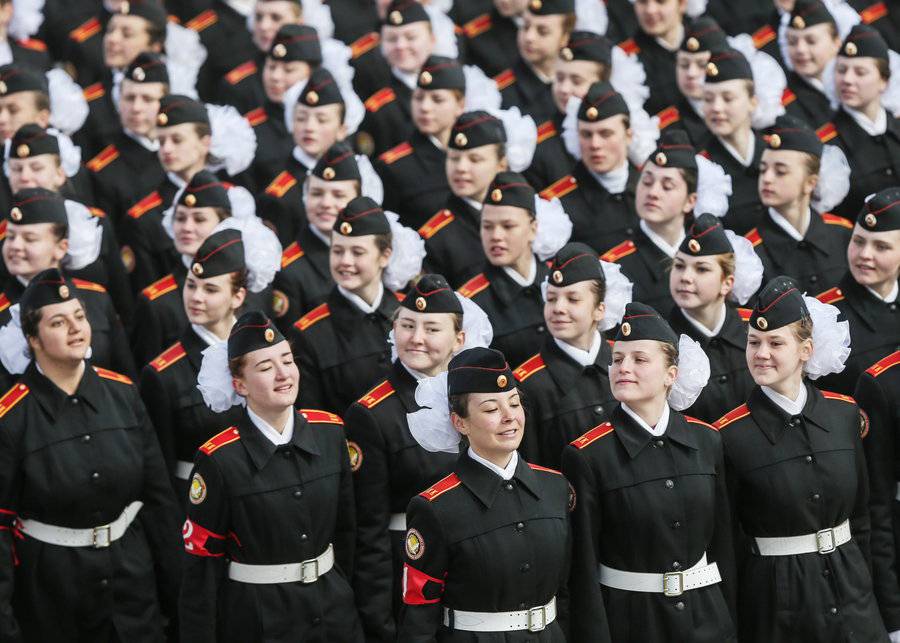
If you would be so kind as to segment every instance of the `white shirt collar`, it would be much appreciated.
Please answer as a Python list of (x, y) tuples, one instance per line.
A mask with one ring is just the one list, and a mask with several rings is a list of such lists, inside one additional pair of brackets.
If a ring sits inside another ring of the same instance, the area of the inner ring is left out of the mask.
[(211, 331), (201, 325), (191, 323), (192, 330), (209, 346), (211, 346), (227, 341), (220, 338)]
[(678, 45), (673, 46), (661, 37), (655, 37), (654, 39), (661, 47), (667, 51), (672, 52), (677, 52), (679, 49), (684, 37), (684, 28), (682, 25), (678, 25), (681, 33), (678, 39)]
[(524, 277), (517, 271), (513, 268), (508, 266), (503, 266), (504, 271), (514, 282), (523, 287), (526, 287), (532, 285), (536, 277), (537, 265), (536, 260), (532, 254), (528, 277)]
[(502, 468), (476, 454), (470, 446), (467, 453), (473, 460), (484, 466), (499, 476), (504, 480), (508, 480), (513, 479), (518, 462), (518, 451), (513, 451), (510, 461), (506, 467)]
[(719, 140), (723, 146), (739, 163), (745, 167), (749, 167), (753, 161), (755, 150), (755, 146), (756, 142), (755, 137), (751, 131), (748, 145), (746, 158), (742, 157), (740, 153), (736, 149), (723, 139), (719, 137)]
[(483, 203), (473, 199), (466, 197), (460, 197), (462, 200), (478, 212), (482, 212)]
[(307, 153), (299, 146), (295, 146), (292, 151), (292, 155), (294, 158), (308, 169), (311, 170), (317, 165), (317, 159)]
[(669, 420), (670, 412), (668, 402), (664, 405), (662, 413), (655, 427), (652, 427), (646, 422), (634, 411), (626, 403), (621, 403), (622, 410), (626, 413), (641, 427), (654, 436), (662, 436), (666, 431)]
[(892, 290), (888, 294), (887, 296), (883, 297), (877, 292), (871, 288), (867, 288), (871, 294), (880, 300), (886, 303), (892, 303), (898, 300), (898, 295), (900, 295), (900, 282), (894, 282)]
[(768, 210), (769, 215), (773, 221), (777, 225), (782, 229), (793, 239), (797, 241), (803, 240), (805, 233), (809, 228), (811, 213), (808, 208), (803, 219), (803, 224), (804, 232), (802, 233), (795, 228), (787, 219), (773, 208), (769, 207)]
[(111, 91), (112, 97), (112, 103), (118, 113), (121, 94), (121, 83), (125, 76), (125, 71), (120, 69), (112, 69), (112, 87)]
[(331, 238), (323, 233), (317, 228), (313, 224), (309, 223), (309, 228), (313, 235), (320, 239), (326, 246), (330, 247)]
[(602, 174), (590, 171), (590, 174), (611, 194), (618, 194), (623, 193), (627, 185), (629, 170), (627, 159), (621, 167), (606, 173)]
[(720, 309), (718, 321), (714, 329), (711, 330), (694, 318), (685, 310), (681, 308), (681, 311), (687, 320), (702, 334), (708, 338), (712, 338), (718, 335), (724, 326), (726, 319), (726, 307), (724, 303), (722, 303)]
[(585, 351), (554, 337), (554, 341), (561, 350), (583, 367), (586, 367), (594, 364), (602, 346), (603, 338), (598, 330), (595, 334), (589, 350)]
[(357, 295), (347, 290), (343, 287), (339, 285), (337, 287), (338, 291), (349, 301), (363, 312), (369, 314), (376, 312), (382, 301), (385, 292), (383, 284), (379, 282), (379, 290), (377, 295), (374, 300), (372, 305), (370, 305)]
[(885, 133), (887, 128), (887, 118), (886, 111), (883, 107), (879, 107), (879, 112), (874, 121), (870, 120), (866, 115), (859, 111), (845, 106), (843, 108), (856, 122), (862, 129), (872, 136), (881, 135)]
[(13, 62), (13, 55), (11, 47), (8, 40), (4, 40), (0, 41), (0, 65), (4, 65), (9, 64)]
[(655, 245), (670, 258), (674, 258), (682, 241), (683, 241), (686, 235), (682, 229), (680, 237), (674, 245), (670, 245), (667, 241), (650, 229), (644, 220), (640, 220), (639, 223), (640, 228)]
[(765, 386), (760, 387), (762, 391), (769, 399), (783, 410), (790, 415), (800, 415), (806, 403), (808, 395), (805, 385), (801, 383), (799, 395), (797, 399), (793, 400), (775, 391), (769, 387)]
[(799, 77), (810, 86), (818, 91), (823, 94), (825, 94), (825, 86), (822, 80), (818, 78), (812, 77), (808, 77), (798, 74)]
[(159, 142), (151, 139), (145, 136), (139, 135), (126, 128), (123, 128), (123, 133), (130, 138), (149, 151), (156, 152), (159, 150)]
[(251, 421), (261, 432), (267, 439), (277, 446), (284, 445), (291, 441), (293, 433), (295, 421), (295, 413), (291, 412), (282, 432), (280, 433), (253, 411), (249, 404), (246, 408)]
[(422, 380), (427, 378), (428, 376), (407, 366), (407, 365), (400, 360), (400, 363), (403, 367), (414, 379), (418, 380)]
[(704, 114), (703, 109), (703, 100), (699, 99), (687, 98), (688, 102), (697, 115), (702, 119)]
[(397, 68), (392, 66), (391, 69), (392, 74), (406, 86), (411, 90), (415, 90), (417, 86), (418, 76), (418, 72), (405, 72)]
[(189, 183), (182, 179), (174, 172), (167, 171), (166, 174), (167, 178), (179, 189), (183, 188)]

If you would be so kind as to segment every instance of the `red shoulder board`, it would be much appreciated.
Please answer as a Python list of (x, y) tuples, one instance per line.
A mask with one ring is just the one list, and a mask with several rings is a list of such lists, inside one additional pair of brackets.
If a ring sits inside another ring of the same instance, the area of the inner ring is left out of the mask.
[(460, 485), (461, 481), (455, 473), (452, 473), (436, 483), (428, 489), (419, 494), (422, 497), (429, 501), (433, 501), (446, 492)]
[(81, 279), (75, 278), (71, 278), (73, 285), (77, 288), (81, 290), (86, 290), (104, 293), (108, 291), (103, 285), (93, 282)]
[(374, 408), (381, 402), (394, 394), (395, 390), (389, 381), (385, 380), (370, 390), (362, 397), (357, 401), (363, 406), (368, 409)]
[(816, 133), (822, 143), (826, 143), (834, 139), (838, 133), (836, 127), (833, 123), (830, 122), (823, 125), (816, 130)]
[(483, 273), (474, 277), (468, 281), (459, 288), (459, 293), (466, 298), (471, 298), (486, 289), (491, 284)]
[(765, 25), (753, 33), (752, 37), (754, 45), (757, 49), (761, 49), (777, 38), (777, 34), (771, 25)]
[(220, 448), (224, 446), (240, 439), (239, 431), (236, 427), (232, 426), (213, 437), (199, 447), (199, 450), (207, 455), (210, 455)]
[(791, 89), (786, 87), (782, 93), (781, 104), (785, 107), (796, 101), (797, 98), (795, 93)]
[(169, 274), (143, 289), (142, 293), (148, 300), (152, 301), (178, 288), (177, 283), (173, 275)]
[(296, 178), (290, 173), (286, 171), (282, 171), (265, 189), (266, 194), (280, 198), (297, 183)]
[(367, 111), (374, 113), (378, 111), (387, 104), (395, 100), (396, 100), (396, 94), (389, 86), (376, 92), (366, 99), (364, 105)]
[(22, 47), (34, 51), (43, 52), (47, 52), (47, 46), (45, 42), (41, 40), (33, 38), (24, 38), (26, 39), (16, 40), (16, 43)]
[(840, 216), (828, 213), (821, 213), (821, 217), (824, 223), (831, 225), (837, 225), (852, 230), (854, 226), (852, 222), (845, 218)]
[(253, 128), (264, 123), (268, 120), (268, 116), (264, 108), (260, 107), (246, 113), (244, 117)]
[(0, 398), (0, 419), (29, 393), (29, 388), (24, 384), (19, 383), (14, 386)]
[(0, 313), (10, 307), (11, 303), (5, 293), (0, 293)]
[(618, 47), (628, 55), (634, 55), (639, 54), (641, 50), (639, 46), (634, 39), (628, 39), (624, 41), (617, 44)]
[(210, 9), (199, 14), (185, 24), (187, 28), (195, 31), (200, 32), (216, 23), (218, 20), (217, 14), (214, 10)]
[(898, 350), (878, 362), (865, 371), (874, 377), (877, 377), (890, 368), (900, 363), (900, 350)]
[(885, 2), (881, 1), (871, 5), (859, 12), (862, 20), (866, 24), (871, 24), (887, 16), (888, 10)]
[(816, 296), (819, 301), (826, 304), (833, 304), (843, 300), (844, 298), (842, 291), (839, 287), (834, 287)]
[(180, 341), (167, 349), (149, 363), (157, 372), (161, 372), (187, 355), (186, 352)]
[(559, 475), (563, 475), (560, 471), (538, 465), (531, 463), (527, 463), (532, 470), (545, 472)]
[(531, 376), (546, 367), (540, 354), (538, 353), (527, 360), (514, 370), (513, 374), (517, 381), (522, 382), (526, 380)]
[(426, 240), (431, 238), (438, 232), (455, 219), (455, 217), (451, 211), (447, 209), (443, 209), (431, 217), (423, 226), (419, 228), (418, 232), (421, 237)]
[(343, 425), (343, 420), (336, 414), (321, 410), (313, 409), (301, 409), (300, 412), (303, 417), (310, 423)]
[(662, 130), (672, 125), (680, 120), (680, 113), (676, 106), (671, 106), (658, 113), (659, 125), (659, 129)]
[(283, 251), (281, 261), (281, 269), (285, 268), (298, 259), (304, 256), (304, 252), (297, 241), (292, 243)]
[(537, 127), (537, 143), (540, 143), (559, 134), (553, 121), (546, 121)]
[(742, 405), (734, 409), (723, 416), (713, 424), (715, 430), (719, 430), (751, 414), (747, 404), (742, 404)]
[(310, 311), (299, 319), (294, 325), (299, 331), (304, 331), (316, 323), (329, 316), (330, 316), (330, 310), (327, 303), (323, 303)]
[(226, 80), (230, 85), (235, 85), (249, 76), (250, 76), (258, 72), (258, 68), (255, 62), (251, 60), (244, 63), (234, 68), (225, 75)]
[(609, 250), (601, 256), (601, 260), (613, 263), (617, 262), (623, 258), (636, 252), (636, 247), (633, 241), (627, 240)]
[(574, 446), (580, 450), (588, 446), (597, 440), (613, 432), (614, 428), (611, 423), (607, 422), (597, 426), (570, 443), (573, 447)]
[(101, 32), (103, 28), (102, 24), (97, 17), (93, 17), (69, 32), (68, 37), (75, 42), (82, 43)]
[(491, 29), (492, 27), (492, 21), (489, 13), (484, 13), (466, 23), (462, 26), (462, 30), (465, 36), (470, 39), (474, 38)]
[(820, 392), (824, 398), (831, 400), (837, 400), (852, 404), (856, 404), (856, 400), (851, 396), (846, 395), (831, 391), (821, 390)]
[(0, 241), (4, 240), (7, 234), (7, 230), (8, 220), (4, 219), (0, 222)]
[(757, 247), (758, 245), (762, 244), (763, 241), (759, 233), (757, 228), (754, 228), (745, 235), (744, 235), (746, 239), (750, 241), (753, 247)]
[(356, 59), (371, 50), (379, 44), (380, 40), (380, 36), (378, 32), (370, 32), (353, 42), (350, 46), (352, 59)]
[(400, 302), (404, 301), (405, 298), (407, 294), (401, 291), (394, 291), (393, 294), (396, 300)]
[(694, 417), (685, 415), (684, 417), (689, 423), (694, 424), (700, 425), (712, 430), (717, 430), (716, 427), (706, 422)]
[(408, 142), (404, 142), (381, 154), (378, 158), (379, 160), (388, 165), (392, 164), (398, 160), (407, 156), (413, 152), (413, 148)]
[(127, 213), (129, 217), (136, 219), (139, 218), (151, 210), (162, 205), (163, 201), (161, 196), (156, 190), (154, 192), (145, 197), (128, 209)]
[(94, 371), (102, 378), (125, 384), (133, 384), (132, 380), (128, 377), (124, 375), (108, 369), (97, 366), (93, 366)]
[(84, 98), (89, 102), (96, 100), (104, 96), (106, 92), (101, 82), (98, 82), (86, 87), (83, 91)]
[(577, 181), (572, 175), (567, 175), (552, 184), (540, 192), (539, 196), (546, 200), (551, 200), (554, 198), (562, 198), (577, 188)]
[(507, 69), (492, 77), (498, 89), (502, 91), (517, 81), (514, 73), (511, 69)]
[(737, 308), (737, 312), (743, 322), (749, 322), (752, 315), (752, 309), (746, 308)]

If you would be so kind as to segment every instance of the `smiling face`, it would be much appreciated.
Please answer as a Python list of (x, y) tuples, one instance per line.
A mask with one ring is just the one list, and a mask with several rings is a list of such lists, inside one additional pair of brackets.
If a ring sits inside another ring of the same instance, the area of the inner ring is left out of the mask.
[(617, 340), (613, 347), (613, 356), (610, 371), (610, 380), (612, 392), (615, 399), (632, 407), (666, 397), (668, 390), (674, 383), (677, 373), (677, 366), (670, 364), (668, 356), (661, 342), (654, 340), (623, 341)]
[(675, 302), (680, 308), (689, 312), (724, 300), (734, 286), (734, 275), (725, 275), (717, 256), (704, 256), (694, 257), (679, 251), (674, 258), (669, 281), (670, 292)]
[(382, 27), (382, 52), (390, 65), (405, 73), (417, 72), (434, 49), (435, 39), (429, 22), (417, 21), (406, 25), (398, 26), (386, 25)]
[(618, 114), (596, 122), (587, 122), (579, 119), (577, 123), (578, 138), (582, 161), (589, 170), (597, 173), (604, 174), (620, 168), (627, 160), (628, 145), (631, 141), (632, 132), (627, 123), (627, 119), (624, 115)]
[(819, 78), (827, 65), (838, 53), (841, 43), (835, 26), (831, 24), (818, 24), (804, 29), (787, 28), (787, 43), (788, 55), (795, 71), (802, 76), (810, 78)]
[(498, 206), (485, 204), (482, 211), (480, 229), (482, 248), (490, 263), (495, 266), (512, 266), (525, 255), (532, 253), (532, 244), (535, 238), (537, 228), (535, 218), (522, 208), (511, 206)]
[(354, 180), (332, 181), (327, 181), (311, 173), (304, 184), (305, 197), (304, 201), (307, 217), (310, 223), (321, 233), (330, 238), (334, 223), (340, 211), (344, 209), (350, 201), (360, 195), (359, 181)]
[(496, 463), (506, 460), (520, 446), (525, 426), (525, 414), (518, 390), (514, 389), (506, 392), (490, 393), (468, 393), (467, 398), (467, 417), (463, 418), (455, 413), (451, 413), (451, 420), (458, 432), (467, 437), (472, 449), (482, 457)]
[(37, 327), (37, 335), (26, 339), (37, 360), (58, 363), (76, 364), (84, 359), (91, 342), (91, 328), (81, 302), (76, 297), (67, 301), (42, 307), (40, 311), (41, 317)]
[(795, 331), (800, 322), (796, 322), (765, 333), (750, 326), (746, 350), (746, 360), (751, 375), (757, 385), (770, 387), (780, 393), (792, 390), (794, 384), (802, 379), (803, 367), (812, 355), (813, 345), (810, 339), (800, 340)]
[(330, 252), (330, 271), (335, 283), (354, 293), (361, 291), (375, 282), (380, 280), (384, 269), (388, 264), (391, 253), (390, 247), (381, 252), (377, 246), (376, 235), (344, 236), (336, 232), (332, 232)]
[(892, 284), (896, 283), (900, 274), (900, 230), (892, 230), (880, 232), (869, 232), (856, 223), (847, 252), (848, 263), (853, 278), (860, 284), (876, 290), (883, 286), (888, 293)]
[(675, 29), (682, 20), (686, 10), (687, 0), (635, 0), (634, 4), (635, 14), (640, 27), (646, 34), (655, 37), (660, 37)]
[(457, 330), (456, 316), (451, 313), (425, 313), (413, 311), (400, 306), (393, 325), (394, 337), (398, 358), (409, 368), (429, 376), (434, 376), (446, 370), (449, 362), (454, 353), (462, 347), (466, 337), (462, 330)]
[(299, 371), (294, 359), (290, 344), (285, 340), (276, 344), (250, 352), (243, 356), (243, 366), (239, 376), (232, 377), (233, 388), (238, 394), (246, 398), (248, 403), (258, 414), (276, 414), (293, 405), (298, 395)]
[(456, 196), (482, 202), (493, 179), (499, 172), (507, 170), (508, 166), (506, 158), (499, 155), (499, 144), (489, 144), (465, 150), (451, 148), (447, 149), (446, 165), (446, 174), (451, 190)]
[(543, 314), (548, 329), (554, 338), (577, 346), (594, 335), (605, 314), (605, 304), (598, 298), (595, 281), (581, 281), (564, 287), (557, 287), (548, 282)]
[(688, 186), (679, 168), (660, 167), (648, 161), (643, 168), (636, 191), (635, 204), (639, 217), (649, 223), (658, 224), (665, 224), (677, 218), (682, 218), (692, 210), (697, 197), (696, 193), (688, 193)]
[(68, 240), (54, 232), (54, 224), (44, 223), (21, 225), (9, 222), (7, 228), (7, 235), (2, 247), (3, 258), (7, 271), (12, 275), (29, 281), (41, 271), (58, 266), (68, 250)]
[(188, 272), (183, 290), (183, 302), (189, 321), (193, 324), (204, 326), (211, 326), (233, 317), (235, 312), (243, 305), (246, 294), (245, 288), (239, 288), (236, 292), (233, 286), (233, 272), (203, 279), (196, 277), (193, 273)]

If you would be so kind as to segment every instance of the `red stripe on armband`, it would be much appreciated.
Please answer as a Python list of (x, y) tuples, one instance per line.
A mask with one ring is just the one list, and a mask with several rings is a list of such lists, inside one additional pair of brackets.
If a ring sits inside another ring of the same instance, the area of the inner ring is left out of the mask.
[[(434, 578), (420, 571), (404, 562), (403, 579), (402, 587), (403, 589), (403, 603), (410, 605), (423, 605), (439, 603), (444, 589), (444, 581)], [(430, 593), (436, 593), (436, 597), (432, 598), (426, 598), (425, 591), (430, 582), (432, 585)]]
[[(224, 544), (226, 537), (210, 531), (188, 519), (184, 524), (182, 533), (184, 542), (185, 551), (190, 554), (198, 556), (211, 557), (221, 557), (224, 555)], [(222, 549), (223, 551), (210, 551), (209, 545)]]

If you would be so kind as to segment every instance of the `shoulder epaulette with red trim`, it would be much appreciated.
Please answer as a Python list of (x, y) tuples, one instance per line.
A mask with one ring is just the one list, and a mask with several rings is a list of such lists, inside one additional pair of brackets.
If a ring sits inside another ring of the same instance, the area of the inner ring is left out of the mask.
[(34, 38), (26, 38), (14, 41), (21, 47), (34, 51), (41, 52), (47, 52), (47, 44), (42, 40)]
[(533, 375), (546, 367), (546, 366), (539, 352), (524, 362), (512, 372), (517, 381), (522, 382), (526, 380)]
[(628, 55), (635, 55), (641, 52), (640, 47), (635, 40), (630, 38), (624, 41), (620, 42), (617, 46)]
[(460, 485), (462, 480), (454, 473), (452, 473), (447, 476), (436, 483), (426, 490), (420, 493), (419, 495), (429, 501), (433, 501), (443, 494)]
[(0, 293), (0, 313), (10, 307), (11, 303), (5, 293)]
[(263, 107), (259, 107), (244, 114), (244, 117), (252, 127), (256, 127), (268, 121), (268, 115)]
[(825, 304), (832, 304), (843, 300), (844, 296), (842, 290), (838, 287), (834, 287), (826, 291), (816, 295), (816, 299)]
[(300, 413), (308, 422), (318, 424), (328, 424), (343, 425), (343, 421), (340, 416), (330, 412), (316, 409), (301, 409)]
[(601, 260), (613, 263), (617, 262), (623, 258), (636, 252), (636, 246), (632, 240), (626, 240), (601, 255)]
[(612, 424), (607, 422), (593, 428), (578, 438), (572, 441), (570, 444), (578, 449), (582, 449), (585, 448), (599, 439), (613, 432), (614, 428)]
[(284, 196), (297, 182), (296, 178), (289, 172), (285, 170), (280, 173), (265, 189), (266, 194), (280, 198)]
[(107, 289), (101, 284), (77, 278), (71, 278), (72, 285), (81, 290), (85, 290), (103, 293), (107, 293)]
[(396, 95), (392, 88), (386, 87), (376, 92), (370, 96), (364, 101), (364, 105), (367, 111), (374, 113), (379, 111), (383, 107), (396, 99)]
[(859, 12), (860, 17), (863, 23), (867, 24), (871, 24), (887, 16), (888, 12), (886, 2), (880, 1), (869, 6)]
[(738, 420), (750, 415), (750, 410), (747, 404), (743, 404), (738, 407), (730, 411), (717, 420), (713, 425), (716, 430), (720, 430)]
[(86, 101), (91, 102), (105, 96), (106, 90), (101, 82), (97, 82), (83, 89), (83, 95)]
[(873, 365), (866, 370), (866, 372), (874, 377), (877, 377), (892, 367), (900, 363), (900, 350), (898, 350)]
[(234, 68), (225, 74), (225, 79), (230, 85), (235, 85), (246, 78), (258, 72), (258, 67), (254, 61), (250, 60)]
[(782, 93), (781, 104), (785, 107), (789, 105), (797, 100), (797, 96), (791, 89), (786, 87)]
[(69, 32), (68, 37), (75, 42), (82, 43), (94, 36), (100, 33), (103, 29), (103, 25), (97, 17), (93, 17), (91, 18)]
[(851, 396), (835, 392), (824, 390), (820, 390), (820, 392), (824, 398), (832, 400), (836, 400), (841, 401), (852, 404), (856, 404), (856, 400)]
[(428, 220), (424, 225), (419, 228), (418, 232), (421, 237), (426, 240), (431, 238), (438, 232), (455, 219), (455, 217), (450, 209), (442, 209)]
[(658, 113), (659, 124), (658, 129), (662, 130), (672, 125), (680, 120), (680, 113), (676, 106), (671, 106)]
[(459, 288), (458, 292), (463, 296), (467, 298), (471, 298), (486, 289), (491, 283), (483, 272), (468, 281)]
[(210, 455), (220, 448), (240, 439), (238, 427), (232, 426), (209, 439), (199, 447), (200, 451), (207, 455)]
[(127, 376), (114, 371), (97, 366), (92, 366), (97, 375), (101, 378), (129, 385), (133, 384), (133, 381)]
[(388, 165), (392, 164), (398, 160), (407, 156), (413, 152), (412, 146), (408, 142), (404, 142), (382, 153), (378, 158), (382, 162)]
[(179, 341), (158, 355), (155, 359), (150, 362), (151, 367), (159, 373), (186, 356), (186, 351), (180, 341)]
[(777, 38), (777, 34), (771, 25), (765, 25), (752, 34), (752, 38), (754, 45), (757, 49), (761, 49)]
[(296, 260), (304, 256), (304, 252), (297, 241), (293, 242), (283, 251), (281, 259), (281, 268), (283, 269), (287, 267)]
[(752, 309), (739, 307), (737, 308), (737, 312), (740, 318), (744, 322), (749, 322), (752, 315)]
[(385, 380), (373, 388), (358, 400), (359, 404), (368, 409), (373, 408), (386, 399), (395, 393), (395, 390), (389, 381)]
[(554, 198), (562, 198), (577, 188), (578, 184), (576, 179), (572, 175), (568, 175), (556, 181), (539, 193), (540, 197), (546, 200), (551, 200)]
[(106, 212), (100, 208), (89, 206), (88, 209), (91, 215), (97, 218), (106, 218)]
[(313, 309), (301, 317), (294, 325), (299, 331), (305, 331), (316, 323), (330, 316), (330, 310), (327, 303), (323, 303)]
[(134, 219), (138, 219), (139, 218), (154, 208), (161, 206), (163, 202), (162, 198), (158, 191), (154, 191), (153, 193), (149, 194), (127, 210), (128, 216)]
[(753, 247), (756, 247), (764, 242), (757, 228), (754, 228), (744, 235), (745, 238), (750, 241)]
[(359, 38), (350, 45), (352, 59), (356, 59), (376, 47), (380, 41), (380, 33), (372, 31)]
[(200, 32), (216, 23), (218, 19), (217, 13), (214, 10), (210, 9), (199, 14), (184, 24), (187, 28), (195, 31)]
[(548, 120), (539, 125), (537, 129), (537, 143), (540, 143), (557, 135), (558, 133), (555, 124), (552, 120)]
[(8, 219), (3, 219), (0, 223), (0, 241), (5, 239), (7, 232)]
[(0, 400), (0, 419), (4, 416), (29, 393), (30, 389), (26, 384), (18, 383), (5, 393)]
[(169, 274), (143, 289), (142, 293), (148, 300), (152, 301), (178, 288), (177, 283), (173, 275)]
[(559, 475), (563, 475), (560, 471), (531, 463), (527, 463), (532, 470), (544, 472)]
[(831, 225), (837, 225), (852, 230), (854, 226), (852, 222), (845, 218), (840, 216), (828, 213), (822, 213), (820, 216), (824, 223)]
[(514, 73), (511, 69), (507, 69), (494, 76), (493, 78), (498, 90), (502, 91), (517, 81)]
[(490, 13), (484, 13), (465, 23), (462, 27), (462, 31), (465, 36), (470, 39), (474, 38), (491, 29), (492, 27), (492, 21)]
[(837, 136), (838, 132), (836, 126), (830, 122), (823, 125), (816, 130), (816, 134), (822, 143), (827, 143), (832, 140)]
[(685, 420), (690, 423), (703, 426), (711, 430), (718, 430), (716, 427), (704, 421), (694, 417), (686, 415), (684, 415)]

